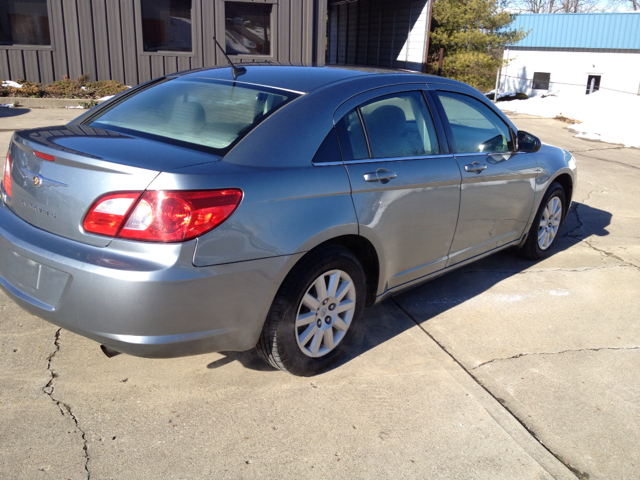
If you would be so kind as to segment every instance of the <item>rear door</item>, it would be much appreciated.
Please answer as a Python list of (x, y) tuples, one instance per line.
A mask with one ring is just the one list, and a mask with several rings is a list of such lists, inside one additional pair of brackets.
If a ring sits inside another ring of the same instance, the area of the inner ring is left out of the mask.
[(534, 153), (515, 152), (515, 139), (509, 126), (484, 102), (452, 86), (431, 89), (436, 104), (441, 113), (449, 139), (449, 145), (459, 165), (462, 177), (459, 219), (447, 265), (453, 265), (521, 238), (529, 218), (533, 204), (536, 178), (538, 171)]
[(460, 190), (460, 173), (456, 161), (439, 138), (438, 129), (423, 95), (424, 86), (409, 86), (405, 85), (367, 93), (352, 99), (337, 110), (335, 121), (343, 157), (350, 177), (353, 200), (359, 223), (360, 234), (370, 239), (378, 251), (381, 261), (381, 276), (386, 282), (380, 287), (384, 291), (444, 268), (455, 229), (458, 212)]

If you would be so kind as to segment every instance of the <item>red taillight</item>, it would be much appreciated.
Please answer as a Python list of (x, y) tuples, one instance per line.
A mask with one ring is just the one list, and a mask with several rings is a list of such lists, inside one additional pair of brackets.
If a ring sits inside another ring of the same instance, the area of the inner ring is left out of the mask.
[(12, 197), (11, 173), (11, 159), (10, 154), (8, 151), (6, 157), (4, 167), (3, 182), (2, 182), (4, 190), (9, 197)]
[(134, 205), (143, 192), (121, 192), (100, 197), (94, 204), (85, 218), (83, 224), (84, 229), (88, 232), (109, 236), (116, 236), (124, 221)]
[(55, 157), (51, 155), (47, 154), (37, 151), (34, 150), (34, 155), (42, 159), (49, 161), (55, 161)]
[(177, 242), (191, 239), (209, 231), (223, 223), (236, 209), (242, 198), (242, 191), (234, 188), (225, 190), (195, 191), (158, 191), (113, 193), (99, 198), (94, 204), (85, 218), (83, 225), (87, 232), (127, 239), (160, 242)]

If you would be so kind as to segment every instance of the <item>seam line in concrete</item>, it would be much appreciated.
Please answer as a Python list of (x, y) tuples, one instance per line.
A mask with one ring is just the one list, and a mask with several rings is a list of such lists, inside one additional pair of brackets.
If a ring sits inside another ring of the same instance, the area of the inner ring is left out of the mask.
[(90, 480), (91, 476), (88, 466), (89, 462), (88, 443), (84, 430), (80, 427), (78, 419), (72, 411), (71, 406), (57, 399), (53, 396), (54, 390), (54, 380), (59, 377), (59, 374), (52, 369), (52, 360), (60, 350), (60, 343), (61, 327), (56, 331), (54, 343), (56, 348), (47, 358), (47, 369), (52, 377), (49, 381), (42, 389), (45, 394), (49, 396), (52, 401), (57, 405), (60, 410), (61, 415), (65, 416), (67, 413), (75, 424), (76, 429), (80, 432), (83, 442), (83, 449), (85, 460), (84, 468), (87, 474), (87, 480)]
[[(575, 470), (551, 451), (520, 419), (489, 390), (462, 364), (444, 347), (406, 310), (391, 296), (391, 302), (426, 334), (442, 353), (448, 357), (464, 372), (471, 385), (479, 387), (481, 392), (489, 396), (491, 405), (479, 402), (487, 412), (506, 433), (534, 460), (550, 475), (555, 478), (560, 477), (577, 479)], [(531, 445), (525, 445), (513, 436), (519, 434), (514, 428), (504, 424), (496, 413), (500, 413), (526, 432), (519, 435)], [(559, 472), (559, 468), (564, 469)]]
[[(593, 159), (607, 163), (617, 164), (618, 165), (634, 169), (640, 169), (640, 167), (621, 162), (618, 161), (605, 159), (589, 155), (579, 152), (571, 152), (588, 158)], [(613, 150), (611, 149), (602, 149), (605, 150)], [(621, 148), (625, 148), (627, 147), (623, 147)]]

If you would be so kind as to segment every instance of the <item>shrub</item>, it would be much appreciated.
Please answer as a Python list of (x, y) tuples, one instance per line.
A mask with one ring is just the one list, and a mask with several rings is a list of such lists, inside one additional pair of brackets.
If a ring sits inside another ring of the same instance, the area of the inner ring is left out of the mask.
[(60, 98), (82, 98), (86, 96), (81, 84), (77, 81), (73, 81), (65, 78), (48, 85), (44, 88), (47, 97)]
[(80, 99), (98, 99), (103, 97), (117, 94), (127, 89), (127, 87), (119, 82), (114, 80), (106, 80), (93, 82), (89, 82), (89, 74), (84, 74), (74, 81), (67, 78), (67, 76), (63, 76), (63, 79), (44, 86), (38, 83), (28, 82), (21, 78), (15, 81), (22, 84), (22, 88), (8, 87), (0, 87), (0, 97), (12, 96), (17, 97), (36, 97)]
[(22, 83), (22, 88), (8, 87), (2, 89), (1, 96), (30, 97), (42, 97), (43, 93), (41, 84), (37, 83), (27, 82), (26, 81)]
[(100, 98), (105, 96), (114, 95), (123, 91), (127, 89), (126, 86), (117, 81), (111, 80), (104, 81), (98, 81), (86, 84), (87, 90), (92, 90), (94, 98)]

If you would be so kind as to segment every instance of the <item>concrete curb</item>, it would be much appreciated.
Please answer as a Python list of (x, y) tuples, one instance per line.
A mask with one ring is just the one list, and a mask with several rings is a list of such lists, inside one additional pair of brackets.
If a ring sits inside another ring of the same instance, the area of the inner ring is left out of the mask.
[(20, 107), (27, 108), (62, 108), (80, 106), (81, 103), (89, 103), (94, 99), (68, 99), (46, 98), (13, 97), (0, 97), (0, 104), (13, 104), (17, 102)]

